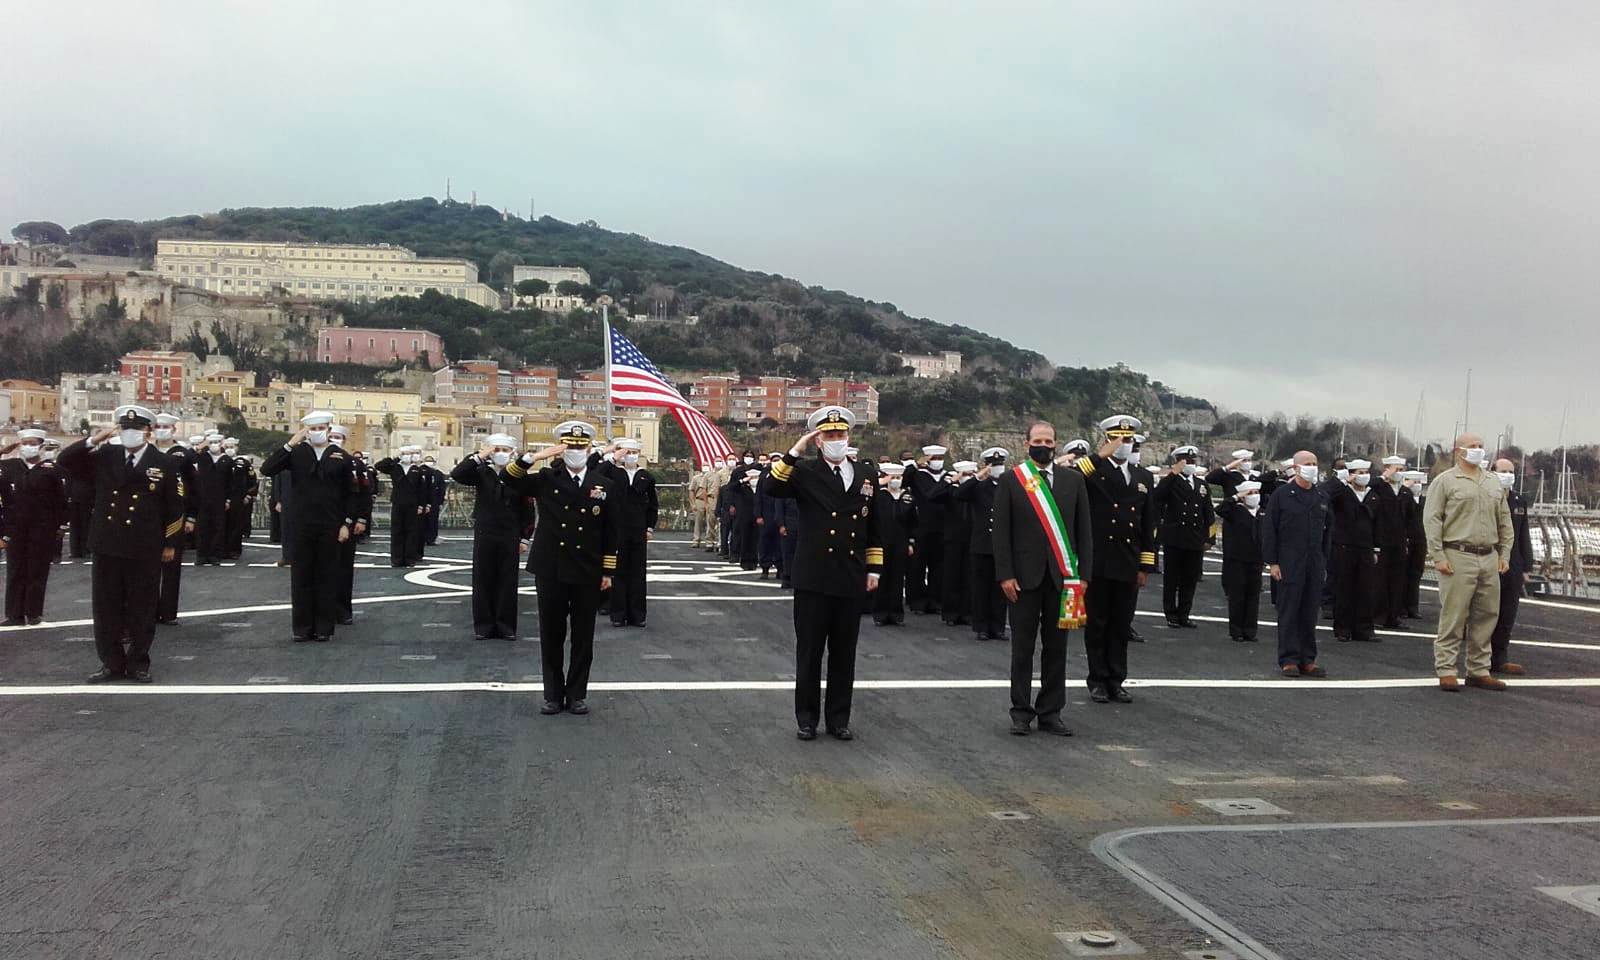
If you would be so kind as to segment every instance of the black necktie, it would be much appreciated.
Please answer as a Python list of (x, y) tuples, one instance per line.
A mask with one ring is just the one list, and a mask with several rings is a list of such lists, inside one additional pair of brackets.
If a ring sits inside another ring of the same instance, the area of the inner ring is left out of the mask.
[(833, 466), (833, 470), (840, 484), (841, 488), (844, 486), (841, 466), (837, 465)]

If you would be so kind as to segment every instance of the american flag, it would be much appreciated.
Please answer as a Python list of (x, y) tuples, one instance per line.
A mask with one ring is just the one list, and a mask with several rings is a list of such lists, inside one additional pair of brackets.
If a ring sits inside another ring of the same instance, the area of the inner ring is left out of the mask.
[(671, 409), (691, 443), (697, 465), (720, 464), (735, 452), (721, 431), (702, 413), (693, 406), (652, 362), (631, 341), (610, 327), (608, 359), (610, 372), (611, 403), (627, 406), (665, 407)]

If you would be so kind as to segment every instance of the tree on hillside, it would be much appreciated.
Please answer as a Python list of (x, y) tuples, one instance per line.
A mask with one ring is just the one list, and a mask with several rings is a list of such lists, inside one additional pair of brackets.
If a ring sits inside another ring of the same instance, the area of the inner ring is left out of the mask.
[(587, 300), (593, 300), (597, 294), (594, 287), (575, 281), (567, 280), (558, 282), (555, 288), (557, 293), (568, 296), (580, 296)]
[(11, 233), (16, 240), (33, 244), (65, 244), (68, 239), (68, 231), (59, 224), (48, 221), (25, 221), (13, 227)]
[(515, 255), (505, 250), (501, 250), (493, 255), (488, 262), (486, 271), (488, 276), (487, 283), (497, 289), (503, 289), (510, 282), (517, 260)]
[(531, 278), (518, 282), (515, 286), (515, 292), (518, 296), (531, 297), (549, 292), (550, 285), (546, 280)]

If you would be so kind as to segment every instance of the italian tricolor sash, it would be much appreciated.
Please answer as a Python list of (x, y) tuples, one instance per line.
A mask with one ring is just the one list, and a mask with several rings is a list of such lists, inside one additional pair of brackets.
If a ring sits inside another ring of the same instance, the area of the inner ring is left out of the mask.
[(1087, 620), (1084, 598), (1085, 586), (1079, 575), (1077, 558), (1049, 484), (1042, 479), (1039, 468), (1031, 461), (1026, 460), (1014, 468), (1014, 472), (1043, 530), (1063, 576), (1058, 626), (1062, 629), (1074, 629), (1083, 627)]

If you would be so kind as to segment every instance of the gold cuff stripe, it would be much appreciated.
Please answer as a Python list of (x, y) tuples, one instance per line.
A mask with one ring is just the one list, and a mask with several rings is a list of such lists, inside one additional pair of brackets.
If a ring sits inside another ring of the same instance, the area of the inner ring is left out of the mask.
[(1089, 476), (1093, 474), (1095, 470), (1095, 466), (1090, 458), (1086, 456), (1081, 456), (1073, 463), (1085, 476)]
[(1143, 564), (1154, 565), (1156, 561), (1156, 557), (1154, 552), (1144, 552), (1140, 554), (1140, 563)]
[(183, 528), (184, 521), (180, 519), (175, 521), (167, 526), (165, 533), (165, 537), (171, 537), (177, 535)]
[(869, 565), (882, 565), (884, 561), (884, 553), (882, 548), (875, 547), (873, 548), (867, 548), (866, 553), (865, 562)]
[(616, 556), (612, 555), (608, 555), (603, 558), (602, 564), (604, 569), (616, 569), (618, 564), (618, 560)]
[(506, 468), (507, 474), (514, 478), (520, 478), (524, 476), (526, 472), (519, 461), (513, 460)]
[(775, 480), (782, 481), (786, 481), (791, 477), (793, 469), (787, 462), (780, 460), (778, 464), (771, 469), (771, 475)]

